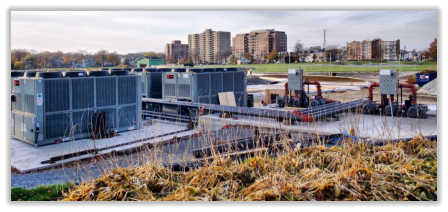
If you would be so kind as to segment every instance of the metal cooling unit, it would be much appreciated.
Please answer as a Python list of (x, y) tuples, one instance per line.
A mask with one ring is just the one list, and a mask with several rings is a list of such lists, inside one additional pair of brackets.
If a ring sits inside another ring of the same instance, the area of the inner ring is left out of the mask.
[[(14, 87), (12, 96), (11, 135), (15, 138), (37, 146), (81, 138), (91, 137), (100, 127), (104, 133), (111, 133), (131, 130), (141, 128), (141, 116), (141, 81), (140, 76), (135, 76), (110, 72), (115, 76), (110, 76), (108, 71), (93, 71), (89, 73), (83, 72), (65, 72), (63, 77), (61, 72), (47, 72), (39, 73), (34, 77), (20, 77), (14, 80)], [(98, 117), (103, 117), (100, 121)], [(97, 124), (101, 121), (101, 126)]]
[(237, 106), (246, 107), (247, 103), (247, 81), (245, 72), (239, 71), (228, 71), (226, 72), (171, 72), (163, 73), (162, 81), (163, 87), (163, 98), (211, 104), (219, 104), (218, 93), (233, 91), (234, 93)]

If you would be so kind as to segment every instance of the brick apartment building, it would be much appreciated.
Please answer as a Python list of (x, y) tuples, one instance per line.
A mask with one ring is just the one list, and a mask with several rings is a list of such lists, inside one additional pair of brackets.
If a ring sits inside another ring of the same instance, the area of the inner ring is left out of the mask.
[(350, 43), (347, 42), (347, 53), (348, 60), (377, 60), (394, 61), (398, 61), (400, 52), (400, 40), (392, 41), (384, 41), (380, 39), (375, 39), (371, 41), (361, 41), (363, 42), (358, 41), (354, 41)]
[(287, 52), (287, 36), (284, 32), (280, 31), (276, 31), (273, 29), (265, 29), (261, 30), (254, 30), (249, 33), (245, 33), (239, 34), (232, 38), (233, 47), (232, 52), (235, 56), (239, 58), (243, 57), (247, 53), (251, 53), (255, 59), (264, 59), (265, 56), (269, 55), (270, 52), (275, 49), (279, 52)]
[(203, 33), (193, 34), (188, 35), (189, 55), (195, 63), (201, 62), (206, 62), (208, 63), (217, 61), (226, 55), (229, 55), (231, 52), (231, 46), (230, 39), (231, 35), (230, 32), (217, 31), (213, 31), (210, 29), (206, 29)]
[(188, 58), (188, 53), (189, 45), (187, 44), (181, 44), (181, 41), (179, 40), (174, 40), (170, 43), (167, 43), (165, 46), (165, 52), (166, 58), (173, 57), (174, 57), (177, 62), (178, 58)]

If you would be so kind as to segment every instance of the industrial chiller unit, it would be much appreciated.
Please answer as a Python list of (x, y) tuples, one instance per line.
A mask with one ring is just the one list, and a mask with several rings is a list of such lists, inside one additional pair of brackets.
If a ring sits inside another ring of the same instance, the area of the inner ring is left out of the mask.
[(167, 72), (163, 73), (163, 99), (173, 99), (200, 103), (213, 104), (219, 104), (219, 100), (218, 93), (225, 92), (234, 92), (236, 106), (246, 107), (247, 103), (247, 82), (246, 73), (233, 68), (221, 69), (209, 69), (208, 70), (202, 69), (173, 69), (172, 72)]
[(21, 77), (13, 79), (13, 90), (11, 96), (11, 136), (17, 139), (38, 146), (87, 137), (95, 135), (100, 131), (101, 135), (131, 130), (140, 128), (142, 123), (141, 89), (142, 89), (140, 76), (129, 75), (128, 71), (93, 71), (89, 72), (81, 71), (65, 72), (38, 72), (35, 77)]

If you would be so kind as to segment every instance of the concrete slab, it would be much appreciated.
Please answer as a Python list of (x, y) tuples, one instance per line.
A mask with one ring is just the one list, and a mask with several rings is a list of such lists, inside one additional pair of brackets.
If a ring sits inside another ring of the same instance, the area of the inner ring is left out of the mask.
[[(40, 169), (47, 168), (82, 159), (91, 157), (93, 155), (85, 155), (59, 161), (53, 164), (41, 164), (41, 161), (49, 160), (52, 157), (87, 150), (94, 148), (101, 148), (121, 144), (146, 138), (184, 130), (186, 129), (186, 125), (181, 123), (177, 123), (165, 121), (155, 121), (154, 125), (145, 126), (141, 129), (127, 132), (119, 133), (119, 136), (99, 140), (83, 139), (57, 144), (43, 146), (35, 148), (31, 145), (15, 139), (11, 139), (11, 166), (23, 173)], [(192, 130), (150, 140), (138, 142), (131, 144), (102, 151), (100, 154), (108, 153), (115, 150), (116, 151), (124, 150), (140, 146), (145, 143), (153, 143), (171, 139), (176, 136), (178, 137), (192, 134), (196, 131)]]
[(321, 134), (333, 134), (342, 133), (346, 130), (353, 128), (355, 129), (357, 135), (364, 138), (383, 139), (389, 139), (410, 138), (420, 133), (426, 136), (437, 135), (437, 117), (429, 117), (426, 119), (387, 117), (383, 116), (346, 113), (343, 114), (338, 114), (340, 120), (335, 122), (323, 122), (323, 121), (307, 123), (299, 122), (298, 124), (287, 126), (273, 119), (235, 115), (233, 116), (239, 119), (225, 119), (219, 118), (219, 114), (213, 114), (200, 117), (200, 121), (201, 127), (210, 132), (220, 129), (226, 125), (243, 125), (281, 129), (294, 132), (303, 132)]

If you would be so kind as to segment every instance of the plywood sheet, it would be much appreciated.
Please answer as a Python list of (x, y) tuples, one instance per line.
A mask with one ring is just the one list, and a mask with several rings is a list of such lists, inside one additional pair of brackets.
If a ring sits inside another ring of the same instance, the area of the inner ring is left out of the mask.
[(235, 97), (233, 92), (221, 92), (223, 93), (218, 93), (218, 94), (220, 105), (235, 106), (236, 106), (236, 104)]

